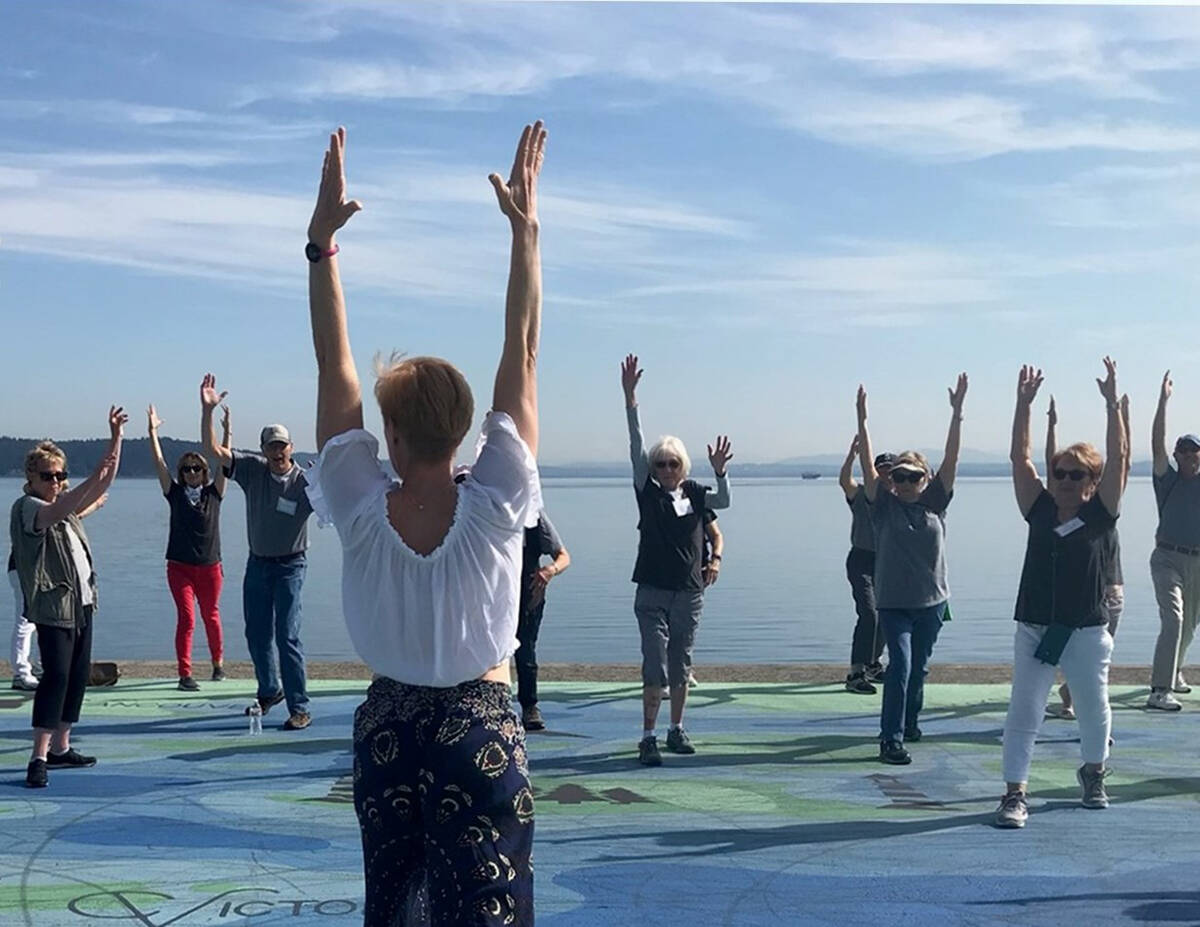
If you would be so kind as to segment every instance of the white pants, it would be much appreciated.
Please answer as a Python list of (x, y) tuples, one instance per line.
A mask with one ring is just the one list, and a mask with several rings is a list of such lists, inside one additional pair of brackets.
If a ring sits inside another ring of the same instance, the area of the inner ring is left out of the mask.
[(11, 643), (10, 660), (12, 665), (14, 678), (19, 677), (28, 680), (33, 678), (32, 668), (30, 660), (33, 635), (35, 631), (35, 625), (24, 617), (24, 600), (17, 572), (9, 570), (8, 577), (13, 590), (15, 615)]
[[(1108, 678), (1113, 646), (1112, 637), (1104, 626), (1075, 629), (1066, 643), (1059, 665), (1070, 688), (1079, 727), (1081, 756), (1084, 763), (1099, 764), (1108, 758), (1108, 741), (1111, 728), (1111, 711), (1108, 698)], [(1003, 734), (1003, 771), (1005, 782), (1027, 782), (1035, 742), (1043, 717), (1056, 668), (1037, 659), (1034, 655), (1046, 628), (1019, 622), (1014, 640), (1014, 657), (1011, 696)]]

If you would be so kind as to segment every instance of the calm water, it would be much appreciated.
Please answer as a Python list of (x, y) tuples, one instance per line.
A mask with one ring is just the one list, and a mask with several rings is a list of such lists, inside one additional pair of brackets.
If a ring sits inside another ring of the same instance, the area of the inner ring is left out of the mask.
[[(847, 660), (854, 615), (844, 568), (849, 532), (849, 511), (834, 480), (738, 480), (734, 476), (733, 507), (719, 517), (726, 541), (721, 581), (709, 591), (697, 645), (697, 662), (841, 662)], [(547, 508), (573, 558), (571, 569), (551, 584), (538, 655), (546, 661), (640, 662), (630, 579), (636, 543), (636, 508), (627, 480), (551, 479), (543, 485)], [(174, 607), (165, 582), (164, 550), (169, 512), (155, 480), (118, 480), (105, 507), (87, 521), (99, 575), (101, 604), (96, 629), (96, 658), (173, 660)], [(960, 479), (948, 517), (948, 556), (954, 620), (942, 632), (936, 657), (944, 662), (1007, 662), (1011, 650), (1012, 612), (1026, 533), (1008, 479)], [(1158, 624), (1148, 566), (1156, 518), (1150, 479), (1131, 479), (1121, 522), (1127, 604), (1118, 639), (1116, 662), (1149, 664)], [(340, 548), (333, 529), (317, 530), (313, 521), (304, 606), (304, 643), (310, 659), (353, 659), (340, 611)], [(243, 493), (231, 482), (222, 516), (226, 585), (221, 601), (230, 659), (247, 659), (242, 630), (240, 587), (246, 552)], [(21, 480), (0, 478), (0, 499), (13, 500), (20, 493)], [(202, 661), (208, 656), (198, 627), (196, 657)]]

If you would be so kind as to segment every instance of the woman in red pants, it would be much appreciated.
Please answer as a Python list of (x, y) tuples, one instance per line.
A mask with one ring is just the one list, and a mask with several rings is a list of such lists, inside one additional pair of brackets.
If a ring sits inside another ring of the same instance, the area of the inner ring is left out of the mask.
[[(186, 692), (200, 688), (192, 675), (191, 654), (195, 616), (194, 603), (198, 600), (213, 665), (211, 678), (214, 682), (223, 680), (223, 640), (218, 605), (223, 579), (220, 549), (219, 517), (226, 481), (225, 473), (218, 467), (214, 480), (210, 481), (208, 463), (201, 454), (186, 452), (178, 460), (176, 477), (172, 477), (163, 456), (158, 437), (158, 429), (161, 423), (152, 404), (147, 410), (149, 440), (159, 482), (170, 509), (169, 539), (166, 554), (168, 584), (177, 607), (177, 623), (175, 641), (179, 678), (178, 688)], [(227, 407), (223, 421), (225, 447), (230, 443), (229, 414)]]

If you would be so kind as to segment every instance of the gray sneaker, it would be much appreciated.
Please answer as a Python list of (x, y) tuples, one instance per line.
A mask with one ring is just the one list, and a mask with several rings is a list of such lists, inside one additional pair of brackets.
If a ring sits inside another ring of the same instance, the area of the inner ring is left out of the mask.
[(642, 765), (656, 767), (662, 765), (662, 759), (655, 736), (647, 735), (639, 742), (638, 749), (638, 760)]
[(1014, 829), (1025, 827), (1028, 817), (1027, 797), (1025, 791), (1009, 791), (1004, 796), (996, 813), (995, 826), (999, 828)]
[(1103, 809), (1109, 807), (1109, 801), (1104, 784), (1104, 780), (1109, 774), (1109, 769), (1103, 769), (1097, 772), (1088, 771), (1087, 766), (1081, 766), (1077, 771), (1077, 778), (1082, 788), (1081, 803), (1085, 808), (1094, 809)]
[(696, 752), (685, 730), (682, 727), (668, 730), (666, 743), (667, 749), (672, 752), (677, 754), (690, 755)]

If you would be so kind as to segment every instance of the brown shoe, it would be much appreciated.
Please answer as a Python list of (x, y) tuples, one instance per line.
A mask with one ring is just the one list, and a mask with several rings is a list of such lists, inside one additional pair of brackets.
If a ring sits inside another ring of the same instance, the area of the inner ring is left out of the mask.
[(302, 730), (310, 726), (311, 722), (311, 717), (308, 712), (300, 711), (295, 711), (290, 716), (288, 720), (281, 726), (286, 730)]

